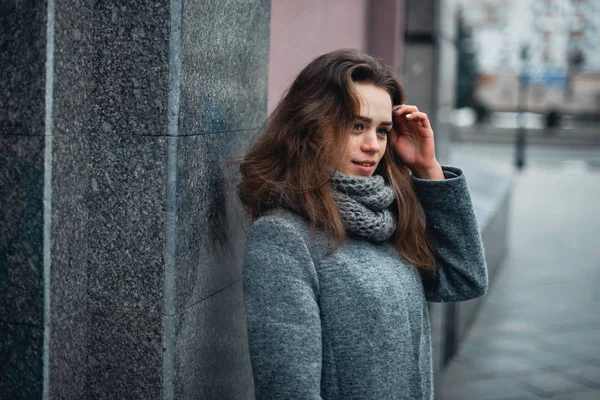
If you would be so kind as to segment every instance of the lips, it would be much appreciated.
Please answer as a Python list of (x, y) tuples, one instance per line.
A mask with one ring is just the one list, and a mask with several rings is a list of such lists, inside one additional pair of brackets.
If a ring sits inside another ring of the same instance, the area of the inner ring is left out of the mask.
[(366, 160), (356, 161), (354, 160), (351, 162), (357, 165), (367, 167), (371, 167), (375, 165), (376, 164), (374, 161), (370, 160)]

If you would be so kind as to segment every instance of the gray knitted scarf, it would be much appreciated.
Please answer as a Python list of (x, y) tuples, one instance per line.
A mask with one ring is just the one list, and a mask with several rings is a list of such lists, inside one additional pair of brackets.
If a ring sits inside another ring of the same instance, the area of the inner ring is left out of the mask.
[(330, 181), (334, 191), (334, 198), (336, 202), (346, 229), (348, 233), (365, 237), (375, 241), (384, 241), (391, 237), (396, 228), (397, 218), (393, 205), (395, 198), (394, 191), (390, 185), (386, 184), (383, 177), (377, 174), (371, 177), (352, 177), (336, 172)]

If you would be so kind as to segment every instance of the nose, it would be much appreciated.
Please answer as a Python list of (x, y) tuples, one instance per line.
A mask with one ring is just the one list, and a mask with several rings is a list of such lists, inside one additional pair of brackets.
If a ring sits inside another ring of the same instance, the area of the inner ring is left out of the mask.
[(366, 153), (378, 153), (381, 149), (381, 144), (377, 136), (376, 132), (369, 132), (371, 131), (363, 133), (363, 139), (361, 145), (361, 150)]

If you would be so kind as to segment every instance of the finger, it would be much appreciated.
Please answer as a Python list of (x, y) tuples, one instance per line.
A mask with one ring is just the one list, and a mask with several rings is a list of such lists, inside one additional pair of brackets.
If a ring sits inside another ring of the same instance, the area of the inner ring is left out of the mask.
[(426, 113), (422, 112), (414, 112), (412, 113), (405, 118), (408, 120), (418, 122), (424, 127), (427, 128), (431, 128), (430, 122)]
[(417, 106), (413, 105), (402, 104), (398, 106), (394, 106), (394, 107), (398, 107), (398, 109), (408, 109), (412, 111), (418, 111), (418, 110)]
[(392, 111), (393, 114), (400, 115), (419, 111), (417, 107), (416, 106), (403, 104), (404, 105), (401, 105), (397, 108)]
[(411, 112), (413, 113), (408, 113), (403, 115), (404, 117), (399, 120), (400, 124), (409, 124), (414, 125), (415, 123), (419, 125), (421, 117), (419, 112)]

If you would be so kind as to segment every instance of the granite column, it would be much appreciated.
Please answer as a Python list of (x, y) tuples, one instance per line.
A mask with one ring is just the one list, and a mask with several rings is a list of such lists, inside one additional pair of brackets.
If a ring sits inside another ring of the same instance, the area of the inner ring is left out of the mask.
[(1, 227), (0, 242), (0, 352), (8, 367), (0, 371), (0, 392), (14, 398), (253, 398), (253, 387), (247, 350), (240, 267), (245, 234), (234, 190), (236, 172), (229, 160), (244, 151), (266, 117), (270, 1), (238, 0), (98, 2), (86, 0), (49, 1), (45, 3), (11, 2), (2, 13), (3, 64), (1, 69), (0, 174)]

